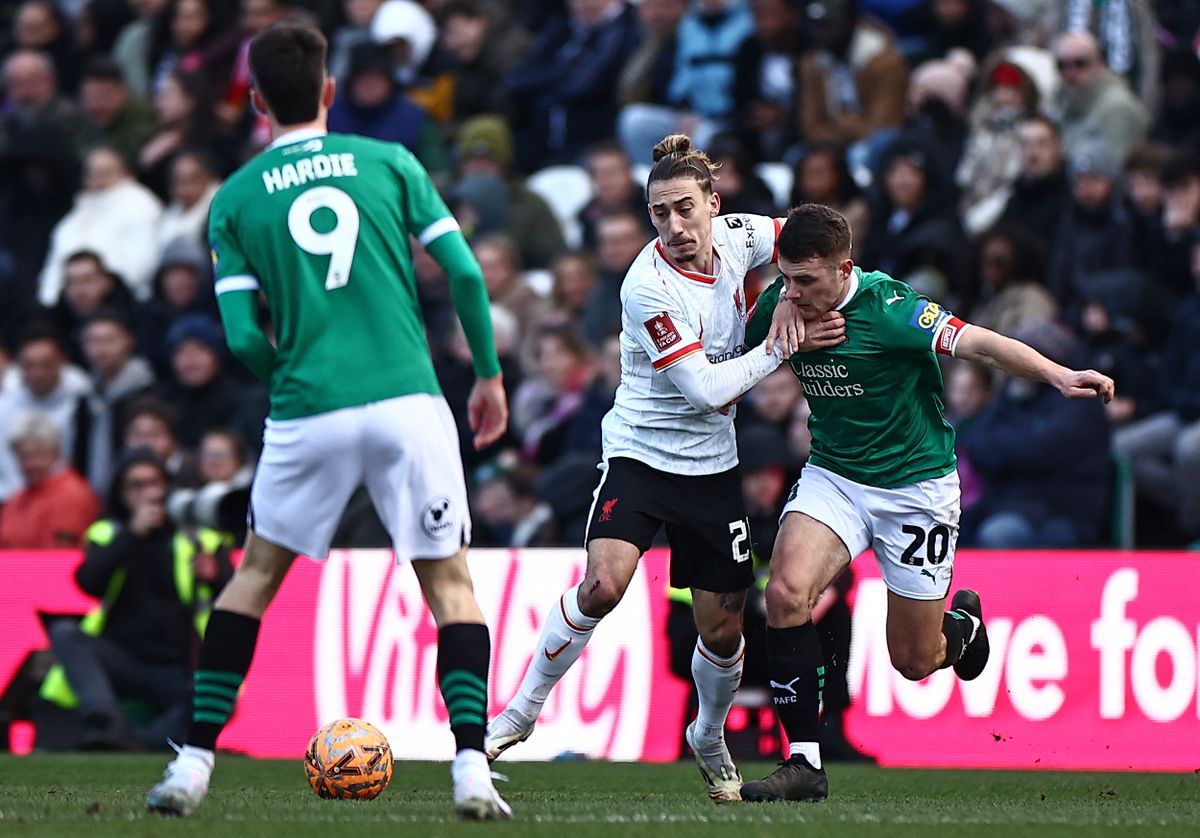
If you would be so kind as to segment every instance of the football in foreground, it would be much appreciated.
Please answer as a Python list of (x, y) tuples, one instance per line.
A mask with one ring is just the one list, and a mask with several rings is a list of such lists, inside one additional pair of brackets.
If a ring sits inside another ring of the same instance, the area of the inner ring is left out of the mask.
[(318, 796), (328, 799), (370, 800), (376, 797), (388, 786), (393, 774), (393, 759), (389, 743), (381, 731), (369, 723), (359, 719), (345, 718), (327, 724), (316, 732), (310, 741), (304, 760), (305, 771), (311, 788)]

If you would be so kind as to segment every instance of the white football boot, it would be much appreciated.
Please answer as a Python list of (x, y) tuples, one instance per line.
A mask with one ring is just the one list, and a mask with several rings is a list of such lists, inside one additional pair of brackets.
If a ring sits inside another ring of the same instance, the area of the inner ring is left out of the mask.
[(710, 798), (717, 804), (742, 801), (740, 791), (743, 780), (731, 757), (721, 730), (715, 738), (701, 740), (697, 734), (698, 721), (693, 721), (685, 730), (685, 740), (692, 750), (701, 774), (705, 780)]
[(472, 750), (461, 750), (457, 755), (451, 767), (455, 813), (463, 820), (512, 820), (512, 810), (495, 789), (489, 763), (483, 752)]
[(180, 816), (186, 816), (196, 809), (206, 796), (214, 765), (214, 755), (212, 751), (189, 746), (181, 748), (171, 743), (177, 752), (176, 758), (169, 763), (164, 773), (164, 779), (150, 790), (147, 797), (147, 811)]
[(530, 736), (534, 727), (534, 721), (528, 721), (510, 709), (506, 709), (487, 724), (485, 736), (485, 752), (489, 762), (493, 761), (498, 758), (500, 754), (511, 747), (524, 741)]

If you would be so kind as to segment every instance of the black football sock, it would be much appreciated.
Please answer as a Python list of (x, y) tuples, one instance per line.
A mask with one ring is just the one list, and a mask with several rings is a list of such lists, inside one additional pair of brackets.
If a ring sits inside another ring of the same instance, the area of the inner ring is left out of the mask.
[(482, 624), (456, 623), (443, 626), (439, 632), (437, 665), (439, 684), (449, 714), (451, 730), (456, 739), (456, 751), (467, 749), (484, 751), (484, 731), (487, 718), (487, 688), (490, 651), (490, 638), (487, 626)]
[(187, 735), (186, 744), (209, 750), (215, 749), (217, 739), (231, 716), (243, 681), (252, 661), (261, 620), (238, 613), (219, 609), (212, 612), (200, 650), (199, 664), (195, 673), (191, 723)]
[(785, 729), (790, 743), (805, 742), (814, 743), (818, 741), (819, 711), (825, 676), (825, 671), (819, 637), (811, 620), (802, 625), (784, 628), (767, 627), (768, 659), (774, 709)]
[(940, 668), (947, 668), (953, 666), (961, 657), (967, 646), (972, 639), (974, 630), (973, 623), (969, 616), (957, 611), (952, 611), (944, 613), (942, 631), (946, 639), (946, 659)]

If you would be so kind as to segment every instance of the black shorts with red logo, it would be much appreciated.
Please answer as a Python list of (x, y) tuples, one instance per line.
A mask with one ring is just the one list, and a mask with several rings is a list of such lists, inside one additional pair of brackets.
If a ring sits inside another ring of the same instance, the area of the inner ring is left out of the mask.
[(693, 587), (715, 593), (742, 591), (753, 584), (750, 531), (742, 494), (740, 471), (737, 467), (719, 474), (695, 476), (669, 474), (633, 459), (618, 457), (601, 466), (603, 474), (596, 489), (584, 544), (596, 538), (612, 538), (633, 544), (643, 553), (649, 548), (660, 527), (665, 525), (670, 552), (670, 585), (679, 588)]

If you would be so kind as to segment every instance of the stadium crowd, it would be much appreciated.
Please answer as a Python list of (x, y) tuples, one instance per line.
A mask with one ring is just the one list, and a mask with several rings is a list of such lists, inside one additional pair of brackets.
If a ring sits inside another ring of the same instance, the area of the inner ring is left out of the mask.
[[(684, 130), (719, 163), (722, 211), (779, 215), (798, 202), (830, 203), (852, 220), (857, 263), (895, 275), (964, 318), (1027, 341), (1052, 359), (1112, 375), (1120, 396), (1111, 403), (1061, 400), (1050, 387), (995, 379), (966, 364), (947, 364), (946, 404), (960, 432), (964, 546), (1185, 546), (1200, 536), (1200, 3), (1139, 0), (493, 0), (28, 0), (0, 2), (0, 330), (0, 548), (77, 546), (128, 451), (149, 446), (171, 476), (166, 508), (179, 527), (213, 526), (241, 538), (248, 484), (267, 409), (266, 390), (227, 355), (216, 311), (205, 228), (209, 204), (222, 179), (266, 144), (265, 124), (249, 105), (248, 39), (276, 20), (300, 16), (317, 22), (331, 39), (330, 71), (340, 84), (329, 127), (405, 144), (429, 170), (463, 227), (484, 272), (513, 415), (507, 436), (482, 452), (470, 445), (465, 410), (474, 374), (443, 276), (414, 241), (419, 287), (438, 373), (461, 430), (477, 546), (580, 544), (600, 454), (600, 424), (619, 379), (620, 281), (652, 234), (642, 191), (652, 145), (665, 134)], [(757, 554), (768, 557), (783, 493), (807, 455), (806, 402), (793, 374), (783, 368), (746, 396), (737, 417)], [(364, 494), (348, 508), (337, 542), (348, 547), (388, 543)], [(750, 297), (771, 276), (748, 278)]]

